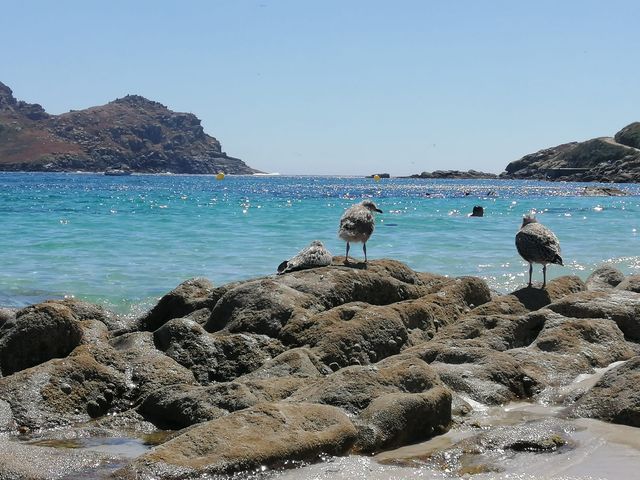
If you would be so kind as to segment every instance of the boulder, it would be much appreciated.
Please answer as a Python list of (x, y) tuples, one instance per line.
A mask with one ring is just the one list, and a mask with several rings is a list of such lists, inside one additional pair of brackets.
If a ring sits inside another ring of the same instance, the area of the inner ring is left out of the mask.
[(605, 421), (636, 427), (640, 427), (640, 391), (637, 387), (640, 383), (640, 356), (637, 356), (606, 372), (598, 382), (583, 396), (573, 405), (568, 409), (571, 416), (595, 418)]
[(145, 315), (138, 322), (138, 329), (143, 330), (155, 330), (171, 319), (183, 317), (197, 310), (204, 308), (212, 309), (217, 300), (214, 291), (213, 284), (208, 280), (204, 278), (194, 278), (183, 282), (170, 292), (162, 297), (156, 305)]
[(511, 294), (517, 298), (527, 310), (531, 311), (540, 309), (572, 293), (583, 291), (587, 288), (584, 283), (578, 276), (563, 276), (552, 280), (548, 283), (545, 289), (530, 287), (526, 287), (516, 291)]
[(609, 319), (615, 322), (624, 334), (626, 339), (636, 342), (640, 341), (640, 295), (636, 293), (617, 289), (607, 291), (585, 292), (569, 295), (550, 305), (549, 309), (566, 317), (581, 318), (600, 318)]
[(261, 466), (270, 467), (293, 461), (315, 461), (322, 455), (339, 455), (348, 452), (357, 438), (357, 431), (347, 415), (339, 409), (324, 404), (282, 403), (264, 403), (199, 425), (139, 457), (130, 464), (115, 473), (116, 478), (141, 480), (150, 478), (179, 479), (251, 470)]
[(258, 398), (244, 385), (240, 383), (230, 382), (212, 385), (207, 387), (184, 384), (167, 386), (150, 392), (145, 398), (138, 410), (148, 421), (163, 429), (179, 429), (221, 417), (231, 412), (248, 408), (258, 403)]
[(418, 275), (402, 263), (390, 260), (377, 260), (364, 264), (366, 268), (339, 266), (339, 257), (336, 257), (332, 266), (294, 272), (274, 278), (260, 279), (242, 283), (226, 292), (218, 302), (205, 326), (206, 330), (211, 332), (223, 329), (232, 332), (241, 332), (265, 334), (275, 338), (279, 337), (284, 326), (292, 319), (299, 315), (303, 316), (324, 311), (347, 303), (362, 302), (374, 305), (386, 305), (400, 301), (419, 297), (431, 291), (433, 286), (424, 284)]
[(401, 356), (394, 356), (370, 366), (353, 366), (345, 368), (325, 377), (308, 381), (306, 386), (299, 389), (289, 397), (287, 401), (320, 403), (340, 407), (352, 413), (356, 413), (366, 408), (375, 398), (391, 393), (421, 393), (442, 384), (434, 370), (424, 362), (417, 358), (405, 358)]
[(427, 363), (435, 371), (442, 382), (455, 392), (482, 403), (490, 405), (502, 404), (519, 399), (529, 398), (540, 390), (541, 386), (537, 379), (528, 375), (517, 360), (507, 352), (501, 352), (488, 348), (469, 345), (466, 341), (441, 340), (437, 339), (404, 351), (404, 355), (416, 355)]
[(624, 278), (621, 282), (616, 285), (616, 288), (620, 290), (631, 291), (631, 292), (640, 293), (640, 275), (631, 275)]
[(12, 418), (11, 429), (16, 428), (31, 430), (65, 427), (103, 415), (110, 411), (120, 411), (128, 409), (128, 405), (121, 400), (127, 388), (125, 375), (117, 369), (98, 362), (93, 347), (81, 346), (65, 359), (53, 359), (31, 368), (22, 370), (9, 376), (0, 378), (0, 398), (10, 405)]
[(185, 367), (190, 369), (199, 383), (206, 384), (215, 381), (228, 381), (256, 369), (268, 360), (282, 352), (284, 348), (278, 341), (263, 335), (251, 334), (230, 334), (226, 333), (210, 334), (198, 323), (185, 318), (177, 318), (169, 321), (153, 333), (156, 347)]
[(358, 440), (355, 446), (355, 451), (366, 452), (374, 452), (398, 447), (427, 440), (432, 437), (447, 432), (451, 419), (451, 393), (445, 387), (435, 387), (424, 393), (392, 393), (376, 398), (358, 415), (359, 431)]
[(610, 289), (615, 287), (625, 279), (625, 275), (617, 268), (612, 265), (604, 264), (596, 268), (586, 280), (586, 289), (592, 291), (597, 291)]
[(182, 384), (196, 385), (197, 383), (192, 371), (181, 365), (173, 359), (155, 348), (152, 332), (135, 332), (128, 334), (122, 335), (111, 340), (110, 343), (117, 357), (126, 367), (126, 372), (128, 379), (128, 387), (125, 398), (131, 405), (135, 405), (144, 399), (148, 394), (166, 386)]
[(47, 302), (24, 308), (16, 313), (15, 321), (6, 322), (0, 330), (0, 371), (5, 376), (42, 363), (53, 358), (60, 358), (66, 356), (82, 342), (83, 332), (79, 320), (70, 308), (59, 303)]

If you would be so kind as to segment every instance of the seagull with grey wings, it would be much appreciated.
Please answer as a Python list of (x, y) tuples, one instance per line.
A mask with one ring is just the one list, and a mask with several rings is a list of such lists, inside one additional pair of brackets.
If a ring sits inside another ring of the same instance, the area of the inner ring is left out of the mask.
[(311, 244), (302, 250), (292, 258), (284, 261), (278, 266), (277, 270), (278, 274), (282, 274), (295, 271), (320, 267), (330, 265), (332, 261), (332, 254), (327, 250), (322, 242), (318, 240), (313, 240)]
[(367, 260), (367, 255), (366, 244), (373, 232), (375, 227), (375, 221), (373, 212), (382, 213), (382, 210), (378, 209), (372, 200), (365, 200), (360, 203), (352, 206), (345, 211), (340, 220), (340, 225), (338, 234), (340, 238), (346, 241), (346, 248), (345, 263), (349, 263), (349, 258), (350, 242), (357, 242), (363, 243), (363, 250), (366, 264)]
[(548, 264), (554, 264), (563, 265), (563, 261), (560, 255), (560, 244), (558, 238), (550, 229), (539, 223), (533, 215), (528, 215), (523, 218), (522, 225), (515, 238), (515, 242), (517, 250), (521, 257), (529, 263), (529, 281), (528, 286), (532, 287), (532, 281), (533, 263), (543, 264), (543, 282), (542, 287), (546, 287), (546, 269)]

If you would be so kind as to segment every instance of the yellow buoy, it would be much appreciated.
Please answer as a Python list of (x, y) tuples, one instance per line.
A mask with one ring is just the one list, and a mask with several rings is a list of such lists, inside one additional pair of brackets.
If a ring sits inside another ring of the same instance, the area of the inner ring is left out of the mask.
[(216, 176), (216, 180), (223, 180), (225, 178), (225, 174), (223, 172), (219, 172)]
[(374, 181), (379, 182), (381, 179), (381, 177), (377, 174), (376, 173), (373, 177)]

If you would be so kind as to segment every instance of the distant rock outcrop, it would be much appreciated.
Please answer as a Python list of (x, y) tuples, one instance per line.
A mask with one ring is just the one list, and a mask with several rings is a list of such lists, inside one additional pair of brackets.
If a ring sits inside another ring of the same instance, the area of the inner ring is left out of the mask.
[(0, 82), (0, 171), (79, 171), (101, 172), (111, 168), (124, 168), (133, 172), (202, 174), (224, 172), (228, 174), (250, 174), (258, 172), (239, 159), (228, 156), (221, 148), (219, 141), (205, 133), (198, 118), (194, 114), (173, 112), (161, 104), (136, 95), (128, 95), (104, 105), (57, 115), (48, 115), (40, 105), (16, 100), (10, 88)]
[(408, 178), (438, 179), (494, 179), (498, 178), (498, 175), (492, 173), (482, 172), (471, 169), (467, 171), (451, 170), (438, 170), (431, 172), (424, 172), (412, 175)]
[(527, 155), (516, 161), (509, 163), (501, 177), (508, 178), (539, 179), (569, 181), (633, 182), (640, 182), (640, 123), (636, 122), (625, 127), (613, 137), (601, 137), (582, 142), (572, 142), (541, 150), (537, 152)]

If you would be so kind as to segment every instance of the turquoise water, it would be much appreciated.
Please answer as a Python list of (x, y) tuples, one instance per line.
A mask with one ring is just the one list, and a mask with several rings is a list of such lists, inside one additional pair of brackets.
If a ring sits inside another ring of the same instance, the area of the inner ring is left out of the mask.
[[(392, 258), (405, 262), (413, 269), (451, 275), (475, 275), (486, 279), (497, 291), (508, 292), (525, 284), (527, 267), (515, 251), (514, 238), (523, 214), (536, 209), (540, 221), (554, 230), (560, 240), (566, 267), (549, 266), (549, 278), (571, 273), (585, 278), (599, 264), (608, 260), (627, 273), (637, 273), (640, 268), (640, 185), (617, 185), (632, 195), (627, 197), (581, 197), (582, 184), (515, 181), (437, 181), (413, 179), (373, 179), (329, 177), (229, 176), (218, 182), (213, 176), (143, 175), (116, 177), (88, 174), (48, 174), (0, 173), (0, 210), (2, 229), (0, 236), (0, 306), (21, 306), (49, 298), (71, 296), (100, 303), (123, 313), (138, 313), (188, 277), (203, 276), (218, 284), (275, 273), (276, 266), (315, 239), (321, 239), (334, 255), (344, 255), (345, 243), (337, 238), (338, 220), (346, 207), (364, 198), (372, 198), (385, 213), (378, 216), (377, 228), (368, 244), (369, 259)], [(484, 218), (468, 218), (474, 204), (485, 207)], [(361, 245), (354, 245), (352, 255), (362, 258)], [(534, 273), (534, 281), (542, 279), (539, 266)]]

